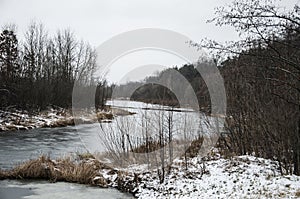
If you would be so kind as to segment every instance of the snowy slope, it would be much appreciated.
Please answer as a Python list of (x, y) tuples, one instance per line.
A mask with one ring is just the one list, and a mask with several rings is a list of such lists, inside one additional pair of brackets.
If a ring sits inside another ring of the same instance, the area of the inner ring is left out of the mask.
[[(145, 165), (137, 166), (132, 166), (125, 171), (128, 180), (133, 180), (133, 173), (139, 173), (140, 180), (138, 187), (133, 190), (135, 196), (141, 199), (168, 198), (184, 198), (188, 199), (211, 198), (300, 198), (300, 177), (295, 175), (285, 176), (280, 175), (277, 162), (252, 156), (237, 156), (230, 159), (216, 158), (204, 161), (199, 158), (194, 158), (188, 161), (188, 169), (186, 172), (184, 161), (178, 159), (174, 161), (170, 174), (166, 176), (165, 182), (160, 184), (156, 171), (146, 171)], [(109, 178), (114, 182), (116, 178), (116, 174), (111, 176), (106, 174), (104, 178)]]

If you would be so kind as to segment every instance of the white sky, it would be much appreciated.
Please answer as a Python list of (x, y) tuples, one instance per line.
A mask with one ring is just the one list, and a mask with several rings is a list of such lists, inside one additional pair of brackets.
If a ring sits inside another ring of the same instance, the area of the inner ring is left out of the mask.
[[(82, 39), (90, 43), (96, 47), (113, 36), (123, 32), (141, 28), (161, 28), (175, 31), (185, 35), (196, 42), (206, 37), (220, 41), (233, 40), (239, 39), (237, 35), (231, 28), (224, 28), (216, 27), (212, 24), (207, 24), (205, 20), (210, 19), (214, 16), (214, 7), (228, 4), (233, 0), (129, 0), (54, 0), (50, 1), (42, 0), (0, 0), (0, 26), (9, 23), (15, 23), (18, 27), (18, 35), (22, 36), (31, 21), (42, 22), (50, 33), (54, 33), (57, 29), (68, 28), (73, 30), (78, 39)], [(107, 76), (110, 81), (116, 82), (123, 78), (126, 73), (137, 65), (145, 65), (153, 62), (168, 66), (181, 65), (183, 61), (173, 56), (162, 54), (141, 52), (134, 55), (129, 55), (119, 60), (112, 66), (111, 71)], [(300, 1), (298, 0), (283, 0), (281, 3), (289, 7)], [(130, 79), (136, 79), (132, 77)]]

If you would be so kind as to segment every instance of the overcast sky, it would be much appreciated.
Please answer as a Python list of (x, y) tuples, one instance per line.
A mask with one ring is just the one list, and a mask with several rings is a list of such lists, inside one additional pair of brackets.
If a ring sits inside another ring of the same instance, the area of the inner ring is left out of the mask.
[[(9, 23), (17, 24), (19, 37), (23, 34), (32, 20), (43, 23), (50, 33), (54, 33), (57, 29), (66, 28), (73, 30), (78, 39), (82, 39), (90, 43), (96, 47), (113, 36), (123, 32), (141, 28), (161, 28), (175, 31), (185, 35), (196, 42), (206, 37), (220, 41), (233, 40), (239, 39), (237, 35), (231, 28), (222, 28), (216, 27), (212, 24), (207, 24), (205, 20), (210, 19), (214, 16), (214, 7), (224, 5), (229, 3), (233, 0), (138, 0), (53, 0), (49, 1), (43, 0), (0, 0), (0, 26)], [(117, 81), (123, 77), (126, 71), (119, 70), (134, 65), (143, 64), (141, 65), (149, 64), (150, 60), (156, 59), (160, 64), (170, 66), (185, 63), (178, 58), (170, 56), (164, 54), (159, 56), (152, 53), (145, 55), (141, 52), (138, 56), (119, 59), (114, 65), (108, 77), (112, 81)], [(283, 0), (281, 3), (289, 7), (300, 1), (296, 0)], [(136, 57), (139, 57), (139, 61), (136, 61)], [(144, 61), (141, 57), (145, 57)]]

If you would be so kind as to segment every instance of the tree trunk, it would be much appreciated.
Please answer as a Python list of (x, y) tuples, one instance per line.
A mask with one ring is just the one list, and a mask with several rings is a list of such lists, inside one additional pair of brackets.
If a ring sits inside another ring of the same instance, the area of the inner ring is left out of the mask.
[(296, 175), (300, 175), (299, 167), (300, 161), (300, 113), (299, 115), (300, 109), (300, 104), (298, 107), (298, 123), (297, 128), (298, 128), (296, 132), (295, 142), (293, 155), (294, 169), (294, 174)]

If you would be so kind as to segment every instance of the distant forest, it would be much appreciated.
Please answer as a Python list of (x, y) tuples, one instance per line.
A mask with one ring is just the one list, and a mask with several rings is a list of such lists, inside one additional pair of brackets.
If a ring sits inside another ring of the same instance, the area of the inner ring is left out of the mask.
[(102, 107), (106, 99), (105, 91), (106, 83), (104, 79), (94, 79), (93, 74), (96, 68), (96, 53), (94, 48), (89, 44), (85, 42), (77, 40), (73, 33), (69, 30), (60, 30), (54, 35), (50, 37), (42, 24), (32, 23), (25, 33), (23, 41), (19, 40), (16, 35), (16, 26), (12, 25), (8, 25), (4, 27), (0, 35), (0, 107), (4, 108), (15, 106), (20, 109), (44, 109), (49, 105), (67, 108), (71, 107), (73, 86), (75, 81), (81, 86), (86, 89), (97, 88), (97, 93), (96, 100), (97, 106)]
[[(200, 67), (204, 64), (216, 64), (224, 78), (227, 97), (226, 135), (221, 136), (219, 144), (224, 146), (229, 152), (242, 155), (254, 153), (258, 156), (278, 160), (282, 173), (292, 173), (300, 175), (300, 8), (298, 4), (291, 10), (283, 9), (275, 4), (274, 1), (266, 1), (252, 0), (250, 1), (235, 1), (231, 6), (218, 8), (216, 12), (216, 17), (210, 21), (219, 26), (233, 26), (243, 39), (237, 42), (228, 42), (225, 46), (214, 41), (204, 40), (200, 43), (190, 44), (196, 47), (208, 49), (214, 55), (212, 60), (201, 61), (195, 65), (192, 64), (173, 69), (179, 72), (189, 81), (197, 96), (200, 109), (209, 114), (210, 110), (210, 100), (208, 90), (201, 76), (194, 67)], [(162, 86), (150, 83), (153, 79), (167, 81), (173, 77), (169, 74), (172, 69), (167, 69), (154, 76), (146, 78), (144, 82), (133, 82), (117, 87), (117, 96), (130, 97), (136, 100), (174, 105), (178, 105), (178, 101), (173, 93), (168, 89)], [(126, 95), (132, 87), (138, 88), (131, 97)], [(183, 95), (186, 88), (182, 86), (180, 81), (175, 86), (179, 87)]]
[[(172, 82), (170, 86), (177, 91), (179, 95), (183, 96), (185, 104), (180, 105), (188, 105), (189, 100), (185, 93), (187, 85), (181, 82), (176, 80), (174, 76), (174, 70), (180, 73), (187, 80), (194, 90), (198, 99), (200, 107), (206, 110), (208, 110), (210, 106), (210, 98), (207, 87), (203, 79), (199, 73), (196, 67), (210, 67), (214, 62), (208, 60), (197, 63), (197, 66), (190, 64), (183, 65), (182, 67), (178, 67), (166, 69), (162, 71), (156, 76), (151, 76), (147, 77), (144, 81), (138, 82), (129, 82), (129, 83), (117, 86), (114, 90), (114, 97), (122, 97), (129, 98), (133, 100), (141, 101), (151, 103), (157, 103), (165, 105), (174, 106), (179, 106), (179, 102), (174, 93), (170, 89), (163, 86), (158, 83), (164, 82)], [(131, 92), (127, 92), (133, 88), (137, 88), (130, 97), (127, 95)], [(157, 83), (151, 83), (156, 81)]]

